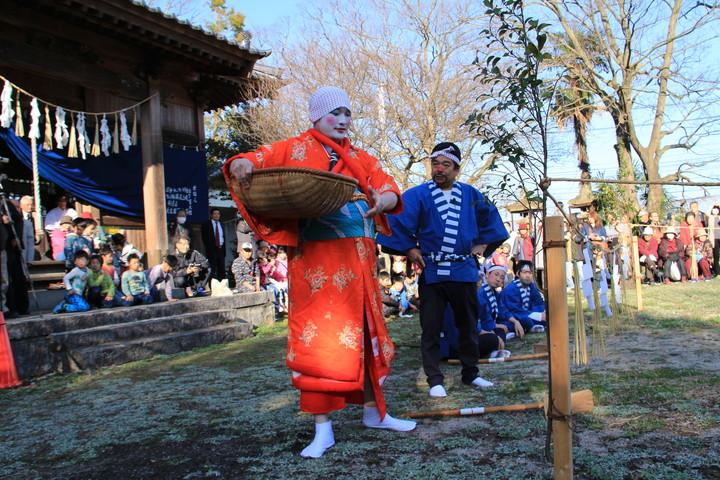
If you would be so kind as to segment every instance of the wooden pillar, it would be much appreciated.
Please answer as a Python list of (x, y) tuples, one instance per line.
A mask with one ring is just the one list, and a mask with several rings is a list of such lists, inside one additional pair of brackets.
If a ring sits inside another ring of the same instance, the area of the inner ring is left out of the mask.
[(639, 256), (638, 237), (633, 235), (632, 241), (632, 245), (633, 265), (635, 282), (637, 302), (637, 311), (643, 311), (642, 289), (642, 285), (640, 275), (640, 265)]
[(143, 171), (143, 186), (144, 216), (148, 262), (148, 268), (160, 262), (161, 258), (166, 252), (168, 243), (165, 192), (162, 128), (162, 109), (159, 91), (151, 87), (149, 94), (156, 94), (141, 106), (141, 140)]
[(545, 227), (546, 237), (546, 258), (548, 302), (547, 301), (549, 329), (551, 388), (554, 407), (549, 413), (553, 414), (552, 427), (554, 462), (554, 479), (559, 480), (573, 479), (572, 432), (570, 427), (571, 401), (571, 394), (569, 352), (569, 334), (566, 281), (566, 245), (564, 237), (563, 218), (559, 216), (546, 217)]

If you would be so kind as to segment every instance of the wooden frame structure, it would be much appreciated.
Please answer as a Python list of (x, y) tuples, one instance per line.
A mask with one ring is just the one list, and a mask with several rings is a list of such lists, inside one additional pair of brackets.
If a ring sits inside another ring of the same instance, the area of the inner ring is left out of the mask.
[(150, 97), (140, 108), (140, 142), (142, 150), (143, 182), (136, 193), (143, 196), (145, 218), (141, 219), (119, 218), (110, 212), (94, 210), (93, 214), (105, 224), (136, 227), (135, 244), (147, 251), (150, 264), (157, 263), (167, 247), (167, 217), (164, 179), (163, 142), (195, 148), (204, 144), (203, 112), (240, 102), (250, 95), (255, 62), (270, 54), (240, 46), (132, 0), (98, 0), (91, 2), (76, 0), (3, 0), (0, 21), (0, 72), (14, 83), (53, 103), (88, 112), (122, 109)]

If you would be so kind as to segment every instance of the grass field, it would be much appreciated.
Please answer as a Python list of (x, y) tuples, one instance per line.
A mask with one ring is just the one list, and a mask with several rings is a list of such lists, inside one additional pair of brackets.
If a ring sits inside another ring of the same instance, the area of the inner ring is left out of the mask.
[[(541, 411), (455, 419), (421, 421), (416, 431), (406, 434), (362, 429), (359, 406), (334, 414), (336, 445), (320, 460), (302, 460), (297, 453), (311, 440), (311, 417), (297, 412), (298, 393), (291, 387), (284, 361), (286, 324), (263, 329), (252, 339), (102, 370), (97, 373), (47, 377), (26, 388), (0, 391), (0, 478), (124, 479), (147, 478), (172, 479), (239, 478), (350, 479), (398, 478), (443, 479), (485, 478), (500, 479), (551, 479), (553, 466), (544, 459), (545, 421)], [(720, 279), (709, 283), (644, 287), (646, 310), (632, 319), (624, 319), (620, 331), (606, 333), (607, 355), (592, 358), (588, 366), (573, 367), (573, 389), (591, 388), (595, 395), (596, 411), (573, 418), (576, 479), (720, 479)], [(397, 319), (389, 324), (399, 352), (385, 391), (392, 413), (397, 416), (411, 410), (529, 402), (543, 398), (547, 389), (547, 365), (541, 361), (481, 367), (481, 374), (497, 383), (494, 389), (479, 392), (459, 384), (459, 367), (445, 366), (449, 398), (430, 401), (420, 366), (418, 319)], [(537, 334), (509, 344), (514, 354), (528, 353), (543, 336)]]

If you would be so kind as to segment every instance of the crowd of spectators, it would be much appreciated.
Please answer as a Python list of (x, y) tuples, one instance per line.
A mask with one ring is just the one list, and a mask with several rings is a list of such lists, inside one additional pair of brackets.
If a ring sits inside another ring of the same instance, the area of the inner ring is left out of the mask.
[[(50, 288), (65, 289), (64, 299), (53, 308), (56, 313), (86, 311), (92, 308), (107, 308), (176, 300), (181, 298), (211, 295), (212, 280), (224, 281), (237, 293), (267, 290), (272, 292), (278, 315), (288, 311), (287, 251), (255, 240), (251, 230), (241, 217), (221, 222), (219, 209), (211, 208), (209, 221), (200, 226), (200, 235), (196, 236), (193, 227), (187, 223), (187, 211), (179, 210), (168, 226), (168, 253), (158, 265), (147, 265), (147, 256), (132, 244), (122, 231), (109, 234), (89, 212), (78, 212), (68, 206), (68, 196), (60, 195), (44, 219), (42, 232), (36, 232), (33, 197), (23, 196), (19, 202), (7, 201), (8, 209), (3, 206), (0, 230), (0, 303), (6, 317), (11, 318), (30, 313), (28, 293), (29, 283), (28, 262), (47, 258), (63, 263), (66, 272), (61, 283), (51, 284)], [(47, 239), (47, 252), (40, 252), (42, 236)], [(229, 246), (234, 236), (238, 239), (238, 249)], [(238, 251), (236, 255), (225, 255), (230, 249)], [(243, 262), (249, 268), (242, 269)]]
[[(45, 218), (44, 229), (48, 239), (48, 257), (64, 262), (67, 274), (62, 284), (68, 295), (54, 308), (57, 312), (142, 304), (210, 294), (211, 279), (226, 280), (234, 294), (270, 290), (278, 316), (288, 312), (288, 257), (285, 248), (256, 240), (250, 226), (238, 215), (236, 222), (221, 222), (219, 208), (210, 210), (210, 220), (201, 227), (202, 248), (193, 248), (193, 230), (187, 223), (187, 212), (180, 209), (169, 225), (169, 253), (160, 264), (147, 266), (142, 262), (146, 257), (121, 233), (107, 234), (89, 212), (78, 213), (68, 206), (68, 198), (62, 194)], [(707, 213), (700, 211), (698, 203), (693, 202), (681, 218), (668, 216), (664, 223), (658, 213), (642, 210), (633, 215), (602, 214), (591, 209), (573, 216), (574, 228), (568, 228), (568, 238), (572, 239), (574, 261), (589, 259), (597, 270), (615, 264), (626, 279), (633, 275), (632, 236), (637, 236), (643, 283), (652, 284), (709, 280), (720, 273), (720, 206), (714, 204)], [(36, 246), (41, 242), (33, 223), (34, 200), (27, 195), (2, 214), (3, 226), (0, 231), (2, 309), (10, 317), (30, 312), (24, 264), (37, 258)], [(404, 257), (384, 254), (378, 249), (378, 277), (385, 315), (412, 316), (418, 310), (418, 279), (421, 272)], [(509, 239), (488, 258), (480, 261), (505, 268), (505, 285), (515, 280), (514, 269), (523, 260), (540, 268), (542, 223), (521, 219), (515, 230), (506, 222)], [(225, 246), (233, 238), (237, 239), (237, 248)]]
[(632, 248), (632, 235), (638, 236), (638, 255), (643, 283), (650, 285), (683, 282), (709, 281), (720, 274), (720, 206), (714, 204), (707, 213), (700, 211), (698, 202), (691, 202), (689, 210), (676, 216), (670, 215), (663, 221), (658, 213), (641, 210), (633, 217), (626, 214), (621, 216), (619, 222), (613, 214), (606, 214), (604, 220), (598, 212), (590, 211), (579, 216), (578, 221), (582, 235), (575, 242), (581, 242), (592, 254), (597, 264), (602, 262), (618, 265), (625, 278), (630, 278), (633, 271)]

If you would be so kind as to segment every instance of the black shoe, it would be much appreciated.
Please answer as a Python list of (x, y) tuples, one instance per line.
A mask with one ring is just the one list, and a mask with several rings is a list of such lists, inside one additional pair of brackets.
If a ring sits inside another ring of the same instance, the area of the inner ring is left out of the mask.
[(19, 317), (18, 313), (14, 311), (10, 311), (6, 313), (5, 312), (4, 317), (6, 319), (15, 319)]

